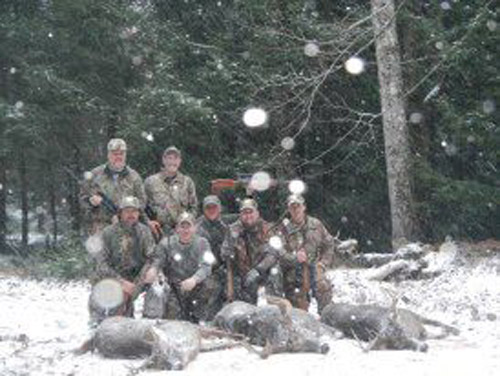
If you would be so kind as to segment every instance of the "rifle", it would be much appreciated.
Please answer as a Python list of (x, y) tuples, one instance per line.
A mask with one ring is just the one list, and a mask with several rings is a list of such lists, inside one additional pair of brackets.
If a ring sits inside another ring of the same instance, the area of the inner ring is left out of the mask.
[[(144, 211), (146, 215), (150, 221), (154, 221), (159, 223), (157, 217), (157, 212), (148, 204), (145, 205)], [(152, 232), (154, 239), (157, 244), (160, 242), (164, 235), (162, 230), (160, 229), (162, 228), (157, 228), (159, 229), (152, 230)]]
[(117, 206), (105, 193), (101, 191), (94, 192), (101, 197), (101, 206), (103, 206), (112, 216), (117, 215), (118, 211), (119, 210)]
[[(185, 305), (184, 302), (182, 294), (180, 290), (180, 285), (181, 281), (175, 280), (176, 281), (171, 281), (170, 285), (171, 289), (179, 304), (180, 309), (181, 313), (181, 318), (184, 320), (190, 321), (191, 322), (198, 323), (198, 319), (195, 316), (190, 308), (192, 308)], [(189, 302), (188, 305), (190, 305)]]
[(89, 197), (93, 195), (99, 195), (101, 198), (101, 206), (106, 210), (113, 216), (118, 213), (118, 206), (103, 192), (99, 190), (95, 191), (91, 190), (91, 188), (86, 187), (69, 167), (64, 166), (64, 168), (70, 177), (74, 179), (82, 188)]
[[(317, 289), (317, 276), (316, 263), (310, 263), (308, 259), (305, 263), (295, 263), (295, 286), (298, 291), (306, 290), (307, 298), (310, 302), (312, 297), (316, 297)], [(299, 249), (303, 247), (307, 254), (308, 255), (305, 244), (306, 242), (304, 235), (301, 233), (298, 235), (300, 236)]]
[(226, 261), (227, 267), (227, 301), (229, 302), (233, 302), (234, 300), (234, 271), (232, 262), (230, 258), (229, 257)]
[(316, 263), (314, 263), (308, 265), (309, 269), (310, 287), (310, 288), (311, 295), (310, 300), (312, 297), (317, 298), (317, 270)]
[(133, 292), (130, 297), (131, 301), (133, 301), (143, 292), (148, 290), (151, 284), (150, 283), (146, 283), (145, 280), (146, 272), (150, 269), (150, 265), (146, 266), (148, 267), (144, 266), (140, 273), (138, 277), (134, 280), (135, 288)]
[(157, 220), (157, 214), (155, 210), (148, 204), (147, 204), (144, 209), (145, 213), (150, 220)]

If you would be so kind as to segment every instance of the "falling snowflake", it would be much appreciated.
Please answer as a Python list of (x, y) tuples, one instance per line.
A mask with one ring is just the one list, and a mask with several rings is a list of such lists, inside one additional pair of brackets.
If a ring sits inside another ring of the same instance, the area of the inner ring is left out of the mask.
[(263, 191), (268, 190), (270, 186), (272, 181), (271, 177), (268, 173), (263, 171), (258, 171), (260, 172), (255, 173), (252, 177), (249, 184), (250, 188), (259, 191)]
[(451, 4), (449, 2), (445, 1), (443, 1), (442, 3), (441, 1), (440, 7), (444, 10), (451, 10)]
[(132, 59), (132, 64), (136, 66), (138, 66), (142, 64), (143, 60), (142, 56), (134, 56)]
[(306, 56), (313, 57), (319, 54), (320, 53), (320, 49), (317, 43), (313, 42), (308, 42), (304, 47), (304, 53)]
[(151, 132), (147, 132), (143, 131), (141, 134), (141, 138), (142, 137), (148, 141), (151, 142), (155, 141), (154, 140), (154, 136)]
[(491, 114), (495, 111), (496, 105), (495, 107), (495, 102), (492, 100), (485, 100), (482, 105), (483, 112), (486, 114)]
[(283, 244), (282, 239), (278, 236), (272, 236), (269, 240), (269, 245), (273, 248), (277, 250), (279, 250), (283, 248)]
[(243, 121), (245, 125), (251, 128), (259, 127), (265, 124), (267, 120), (268, 117), (267, 112), (260, 108), (251, 108), (247, 110), (246, 110), (243, 116)]
[(365, 64), (364, 62), (361, 58), (357, 57), (351, 57), (345, 62), (344, 66), (347, 72), (354, 75), (358, 75), (362, 73), (363, 72), (365, 68)]
[(486, 24), (488, 29), (493, 32), (494, 31), (496, 30), (497, 26), (497, 22), (493, 20), (488, 20)]
[(293, 194), (297, 194), (299, 195), (304, 193), (306, 189), (306, 184), (301, 180), (296, 179), (290, 181), (288, 187), (289, 191)]
[(212, 265), (214, 264), (216, 260), (212, 252), (205, 252), (203, 255), (203, 261), (208, 264)]
[(286, 150), (290, 150), (294, 148), (295, 146), (295, 140), (291, 137), (286, 137), (282, 139), (281, 143), (281, 147)]

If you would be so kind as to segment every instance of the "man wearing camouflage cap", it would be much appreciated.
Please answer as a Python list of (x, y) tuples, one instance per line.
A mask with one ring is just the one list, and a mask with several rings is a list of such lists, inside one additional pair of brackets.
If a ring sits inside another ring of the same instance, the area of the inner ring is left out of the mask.
[(198, 235), (207, 239), (210, 244), (212, 252), (215, 257), (215, 262), (212, 266), (212, 273), (207, 282), (213, 285), (214, 292), (210, 298), (206, 309), (209, 313), (210, 320), (221, 309), (225, 299), (226, 273), (225, 264), (221, 256), (221, 247), (228, 230), (228, 225), (221, 219), (221, 212), (222, 208), (220, 199), (215, 195), (209, 195), (204, 198), (203, 203), (203, 215), (198, 218), (196, 222), (196, 230)]
[(260, 284), (270, 288), (270, 274), (277, 261), (278, 256), (274, 249), (268, 245), (270, 225), (260, 217), (257, 203), (252, 199), (247, 198), (241, 202), (239, 219), (230, 226), (221, 249), (221, 254), (227, 265), (227, 297), (228, 301), (241, 300), (255, 304), (257, 300), (257, 290)]
[(166, 318), (171, 319), (181, 319), (196, 322), (208, 320), (206, 309), (207, 301), (213, 293), (210, 286), (205, 282), (210, 275), (215, 258), (211, 251), (209, 242), (205, 239), (196, 234), (195, 219), (191, 213), (186, 212), (179, 214), (174, 236), (164, 237), (157, 247), (154, 265), (163, 272), (166, 277), (171, 289), (167, 299)]
[[(140, 201), (135, 196), (125, 196), (120, 202), (118, 214), (119, 221), (105, 227), (102, 232), (102, 249), (95, 256), (95, 282), (109, 278), (115, 279), (120, 283), (124, 299), (123, 304), (116, 314), (133, 316), (133, 300), (145, 284), (152, 283), (156, 276), (156, 270), (153, 266), (153, 260), (155, 252), (155, 243), (149, 227), (139, 222), (141, 206)], [(91, 297), (89, 306), (91, 315), (97, 321), (103, 319), (101, 310), (96, 306)]]
[(156, 214), (157, 220), (166, 234), (172, 233), (175, 227), (178, 215), (183, 212), (188, 212), (196, 217), (198, 203), (195, 185), (192, 179), (178, 171), (182, 161), (180, 150), (173, 145), (165, 149), (162, 159), (163, 167), (162, 171), (148, 177), (145, 181), (144, 185), (147, 201), (147, 203)]
[(117, 211), (118, 206), (122, 198), (126, 196), (134, 196), (139, 199), (142, 208), (145, 203), (145, 195), (141, 177), (137, 172), (126, 164), (126, 159), (127, 145), (123, 139), (115, 138), (110, 140), (107, 146), (107, 163), (99, 166), (89, 172), (85, 173), (85, 179), (81, 189), (80, 200), (82, 206), (85, 212), (86, 222), (88, 226), (88, 234), (92, 235), (99, 232), (107, 225), (118, 220)]
[(334, 249), (334, 239), (319, 219), (306, 215), (306, 205), (303, 196), (293, 194), (289, 196), (287, 200), (288, 213), (290, 218), (286, 218), (278, 225), (276, 233), (281, 238), (283, 245), (280, 254), (280, 263), (283, 274), (283, 286), (286, 298), (296, 307), (308, 310), (311, 297), (317, 298), (319, 313), (332, 299), (332, 286), (325, 274), (327, 267), (331, 265)]

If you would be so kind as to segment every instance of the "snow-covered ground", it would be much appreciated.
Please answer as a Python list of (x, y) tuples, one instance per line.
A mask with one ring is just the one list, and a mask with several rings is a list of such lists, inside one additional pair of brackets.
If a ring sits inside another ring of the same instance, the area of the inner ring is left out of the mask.
[[(370, 269), (339, 269), (331, 271), (329, 275), (334, 284), (336, 300), (359, 303), (377, 302), (388, 305), (392, 302), (388, 290), (404, 296), (399, 305), (431, 318), (456, 326), (462, 334), (441, 340), (429, 340), (429, 350), (426, 354), (410, 351), (378, 351), (364, 352), (355, 340), (343, 339), (331, 343), (329, 354), (279, 354), (263, 360), (241, 348), (203, 353), (183, 371), (170, 371), (182, 375), (284, 375), (391, 375), (405, 376), (416, 375), (472, 375), (477, 376), (500, 375), (500, 253), (492, 253), (470, 258), (456, 257), (449, 259), (444, 273), (432, 279), (401, 282), (397, 284), (369, 281)], [(141, 364), (142, 360), (121, 360), (105, 359), (95, 352), (77, 356), (72, 353), (89, 335), (87, 324), (87, 299), (90, 286), (84, 282), (59, 283), (54, 281), (36, 281), (0, 272), (0, 375), (130, 375)], [(166, 371), (143, 371), (144, 375), (163, 375)]]

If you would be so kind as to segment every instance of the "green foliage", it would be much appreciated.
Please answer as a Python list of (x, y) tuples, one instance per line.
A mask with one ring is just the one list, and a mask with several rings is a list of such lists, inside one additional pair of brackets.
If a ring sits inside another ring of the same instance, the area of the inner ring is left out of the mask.
[(460, 239), (482, 239), (492, 237), (497, 239), (500, 235), (500, 230), (498, 224), (500, 220), (500, 188), (469, 180), (454, 180), (439, 174), (432, 170), (425, 163), (418, 163), (417, 176), (420, 182), (419, 187), (419, 196), (421, 200), (418, 204), (418, 212), (422, 230), (426, 239), (437, 241), (441, 240), (448, 236)]
[[(77, 175), (104, 161), (106, 140), (119, 135), (129, 142), (129, 163), (145, 177), (160, 169), (162, 151), (172, 143), (183, 150), (183, 170), (194, 178), (200, 198), (209, 193), (211, 179), (236, 177), (238, 173), (269, 172), (280, 182), (276, 192), (260, 195), (267, 205), (276, 205), (276, 210), (266, 210), (273, 218), (282, 212), (287, 180), (301, 177), (308, 185), (308, 211), (326, 221), (334, 234), (357, 237), (367, 249), (385, 249), (391, 237), (379, 95), (368, 2), (351, 0), (283, 1), (264, 0), (248, 1), (159, 1), (144, 2), (84, 0), (41, 1), (2, 1), (0, 13), (0, 154), (7, 157), (8, 182), (14, 191), (9, 202), (19, 198), (18, 161), (21, 153), (27, 158), (31, 207), (42, 205), (51, 198), (67, 200), (76, 219), (76, 184), (61, 167), (67, 167)], [(398, 13), (409, 114), (422, 114), (423, 121), (411, 124), (415, 158), (425, 166), (414, 172), (418, 214), (426, 238), (436, 240), (445, 235), (479, 238), (499, 235), (488, 216), (498, 219), (498, 181), (499, 141), (498, 120), (499, 91), (497, 10), (492, 2), (478, 0), (452, 3), (451, 10), (442, 9), (440, 1), (405, 2)], [(71, 248), (62, 247), (47, 258), (66, 255), (69, 262), (53, 261), (50, 273), (71, 274), (82, 266)], [(242, 124), (243, 111), (254, 106), (265, 108), (269, 116), (266, 126), (251, 130)], [(350, 56), (361, 56), (367, 64), (362, 75), (348, 75), (343, 64)], [(285, 137), (292, 137), (296, 146), (288, 152), (280, 144)]]
[[(498, 46), (500, 42), (496, 24), (498, 11), (493, 2), (479, 0), (452, 4), (451, 9), (442, 9), (440, 2), (432, 2), (408, 10), (403, 14), (401, 31), (407, 46), (406, 59), (410, 63), (406, 70), (409, 86), (419, 84), (410, 96), (410, 113), (422, 115), (422, 121), (412, 123), (416, 158), (416, 166), (414, 182), (417, 202), (417, 212), (425, 238), (438, 241), (449, 235), (460, 238), (480, 239), (498, 236), (499, 197), (498, 176), (500, 134), (498, 130), (499, 113), (494, 106), (500, 102), (499, 82), (500, 76), (499, 66), (493, 62), (498, 58)], [(425, 57), (414, 62), (417, 57)]]
[(19, 260), (21, 268), (25, 269), (30, 276), (38, 278), (54, 278), (63, 280), (88, 278), (91, 274), (91, 262), (90, 264), (88, 253), (83, 245), (81, 238), (75, 234), (70, 234), (70, 236), (62, 241), (54, 248), (49, 248), (30, 253), (30, 256), (22, 260)]

